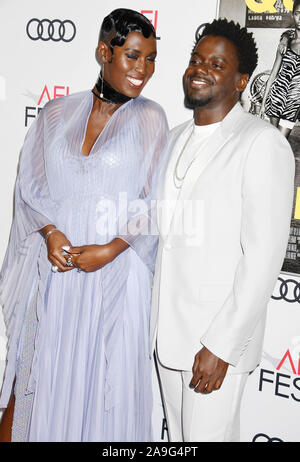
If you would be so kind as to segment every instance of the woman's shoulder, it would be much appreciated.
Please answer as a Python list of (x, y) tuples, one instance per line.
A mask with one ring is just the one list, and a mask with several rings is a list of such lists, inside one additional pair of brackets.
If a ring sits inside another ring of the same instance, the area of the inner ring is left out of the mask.
[(43, 109), (44, 117), (59, 116), (63, 113), (66, 108), (70, 106), (75, 108), (79, 104), (81, 103), (83, 99), (87, 97), (90, 91), (80, 91), (82, 92), (73, 93), (69, 95), (64, 96), (53, 99), (46, 103)]
[(167, 117), (165, 112), (161, 105), (155, 101), (144, 97), (140, 96), (134, 100), (131, 106), (134, 112), (138, 117), (144, 127), (148, 127), (147, 128), (150, 133), (153, 129), (155, 132), (158, 128), (163, 131), (169, 131)]
[(160, 117), (165, 118), (166, 116), (165, 112), (161, 105), (155, 101), (142, 96), (140, 96), (134, 100), (134, 106), (133, 104), (134, 109), (139, 109), (137, 110), (143, 111), (144, 115), (148, 115), (150, 117)]
[(287, 51), (291, 50), (291, 43), (295, 38), (295, 31), (293, 30), (286, 30), (281, 34), (280, 39), (277, 50), (279, 55), (284, 56), (287, 52)]

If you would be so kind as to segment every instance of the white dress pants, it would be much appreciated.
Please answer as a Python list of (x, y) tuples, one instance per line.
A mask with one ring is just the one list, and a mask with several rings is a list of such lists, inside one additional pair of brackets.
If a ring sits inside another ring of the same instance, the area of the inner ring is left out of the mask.
[(188, 387), (192, 376), (192, 372), (175, 370), (166, 368), (157, 360), (162, 392), (164, 406), (168, 427), (169, 442), (238, 442), (240, 430), (240, 405), (243, 392), (249, 373), (241, 374), (227, 374), (220, 389), (207, 395), (196, 392)]

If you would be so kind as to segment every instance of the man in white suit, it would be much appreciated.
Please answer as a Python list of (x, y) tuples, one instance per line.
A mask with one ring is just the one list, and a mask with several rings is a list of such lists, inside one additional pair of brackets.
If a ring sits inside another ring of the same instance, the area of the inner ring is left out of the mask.
[(197, 40), (183, 79), (186, 106), (193, 109), (194, 118), (171, 131), (169, 142), (169, 160), (160, 189), (160, 212), (158, 218), (160, 237), (154, 282), (151, 321), (152, 344), (156, 351), (170, 441), (239, 441), (239, 414), (241, 398), (249, 372), (255, 369), (260, 360), (265, 325), (266, 309), (282, 265), (288, 240), (293, 199), (294, 157), (288, 142), (275, 127), (243, 110), (239, 102), (240, 96), (257, 64), (257, 50), (252, 36), (246, 29), (225, 20), (216, 20), (206, 26)]

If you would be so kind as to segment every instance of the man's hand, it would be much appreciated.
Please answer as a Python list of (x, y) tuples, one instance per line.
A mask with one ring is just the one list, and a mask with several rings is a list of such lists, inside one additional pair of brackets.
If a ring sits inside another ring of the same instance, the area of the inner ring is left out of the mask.
[(190, 383), (190, 388), (193, 388), (195, 392), (206, 394), (210, 393), (215, 390), (218, 390), (221, 386), (226, 375), (229, 364), (213, 354), (206, 348), (204, 347), (196, 354), (193, 367), (193, 377)]

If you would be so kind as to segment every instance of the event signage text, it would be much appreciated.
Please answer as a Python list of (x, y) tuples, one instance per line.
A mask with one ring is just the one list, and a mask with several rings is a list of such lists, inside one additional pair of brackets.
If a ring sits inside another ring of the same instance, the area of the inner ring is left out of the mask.
[(38, 101), (37, 106), (25, 106), (25, 127), (27, 127), (30, 119), (35, 119), (36, 117), (42, 109), (45, 103), (45, 100), (50, 101), (50, 100), (69, 95), (70, 91), (69, 86), (53, 85), (53, 93), (51, 90), (46, 84), (45, 85), (39, 97)]
[[(259, 380), (259, 389), (260, 393), (269, 383), (268, 387), (273, 386), (273, 391), (275, 396), (282, 398), (293, 398), (291, 399), (297, 402), (300, 402), (300, 395), (295, 393), (300, 391), (300, 352), (298, 352), (298, 356), (297, 360), (293, 359), (293, 356), (289, 348), (284, 354), (281, 360), (276, 368), (276, 372), (271, 370), (263, 369), (263, 367), (260, 371)], [(279, 371), (284, 367), (289, 366), (291, 370), (292, 374), (285, 374)]]
[(255, 0), (245, 0), (246, 6), (246, 19), (245, 26), (251, 28), (287, 28), (292, 27), (292, 17), (291, 12), (293, 8), (293, 0), (263, 0), (259, 2)]

